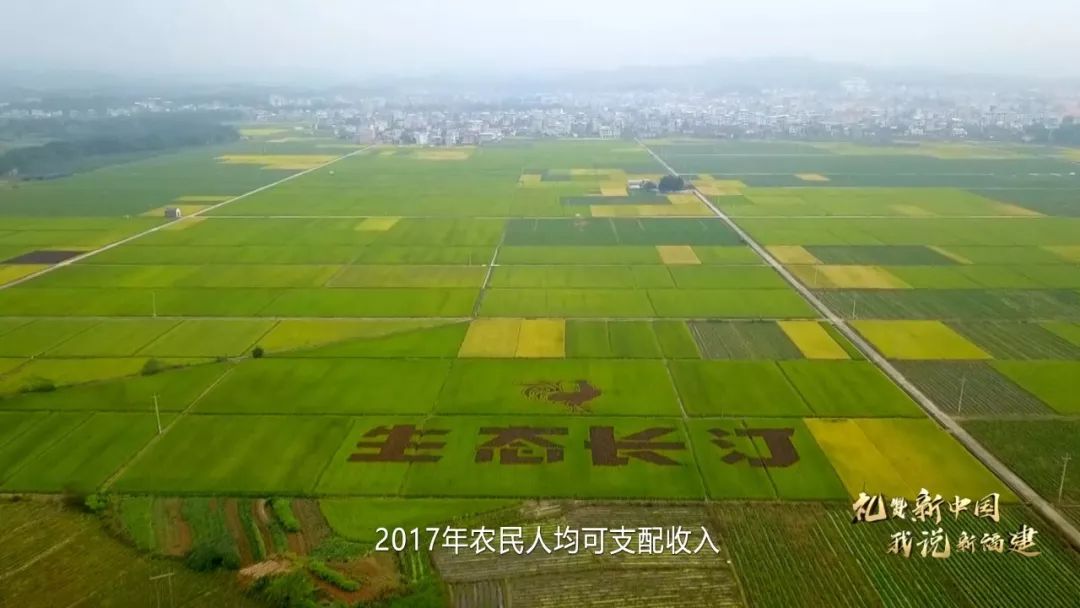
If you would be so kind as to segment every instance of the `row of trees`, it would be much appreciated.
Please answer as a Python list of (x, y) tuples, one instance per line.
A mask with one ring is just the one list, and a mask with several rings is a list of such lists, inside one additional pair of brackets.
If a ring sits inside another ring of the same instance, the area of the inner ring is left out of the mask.
[(1063, 119), (1062, 123), (1058, 129), (1049, 129), (1040, 125), (1030, 127), (1024, 132), (1033, 142), (1064, 146), (1080, 146), (1080, 123), (1076, 117), (1069, 116)]
[(220, 123), (216, 117), (196, 114), (186, 115), (149, 115), (96, 120), (81, 124), (76, 128), (69, 129), (71, 136), (39, 145), (14, 148), (0, 155), (0, 174), (23, 179), (43, 178), (64, 175), (84, 167), (108, 164), (110, 159), (151, 154), (188, 146), (224, 143), (237, 140), (240, 136), (234, 128)]

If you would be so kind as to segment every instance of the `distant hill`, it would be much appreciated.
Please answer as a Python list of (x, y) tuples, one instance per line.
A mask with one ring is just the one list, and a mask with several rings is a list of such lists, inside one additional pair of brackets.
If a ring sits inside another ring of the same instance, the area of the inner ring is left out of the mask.
[(189, 74), (119, 75), (91, 71), (0, 69), (0, 100), (24, 97), (38, 93), (84, 91), (153, 94), (265, 94), (287, 90), (294, 93), (336, 91), (378, 93), (387, 91), (417, 89), (435, 92), (439, 89), (482, 88), (521, 91), (549, 91), (555, 88), (586, 91), (617, 90), (693, 89), (698, 91), (779, 88), (830, 88), (849, 78), (863, 78), (878, 85), (901, 84), (916, 86), (984, 87), (992, 89), (1055, 86), (1080, 86), (1080, 79), (1059, 79), (959, 72), (930, 67), (873, 67), (851, 62), (828, 62), (796, 57), (714, 60), (692, 65), (640, 65), (601, 70), (524, 73), (493, 73), (480, 70), (449, 72), (419, 76), (392, 76), (359, 74), (349, 79), (312, 72), (281, 73), (272, 78), (261, 74)]

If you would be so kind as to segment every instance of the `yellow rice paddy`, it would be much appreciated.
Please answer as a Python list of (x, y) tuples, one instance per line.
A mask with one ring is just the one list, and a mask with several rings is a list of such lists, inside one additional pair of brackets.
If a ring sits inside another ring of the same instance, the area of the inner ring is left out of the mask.
[(779, 326), (805, 357), (809, 359), (836, 360), (850, 359), (846, 351), (831, 337), (817, 321), (779, 321)]
[(683, 245), (677, 246), (670, 246), (657, 246), (656, 248), (659, 255), (664, 264), (671, 265), (693, 265), (702, 264), (692, 247)]
[(782, 264), (787, 265), (801, 265), (805, 264), (816, 265), (821, 264), (821, 261), (814, 256), (802, 246), (788, 245), (776, 245), (765, 247), (775, 259)]

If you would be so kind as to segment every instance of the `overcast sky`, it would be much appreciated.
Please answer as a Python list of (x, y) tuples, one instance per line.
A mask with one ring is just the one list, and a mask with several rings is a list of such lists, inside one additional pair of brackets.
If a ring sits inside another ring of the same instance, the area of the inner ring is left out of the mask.
[(652, 0), (237, 0), (4, 0), (0, 15), (0, 64), (28, 69), (73, 68), (123, 74), (181, 73), (234, 76), (248, 72), (264, 76), (308, 70), (349, 80), (384, 74), (425, 75), (442, 71), (514, 73), (518, 71), (699, 63), (711, 59), (785, 56), (859, 62), (874, 65), (933, 66), (943, 69), (1048, 76), (1080, 76), (1080, 0)]

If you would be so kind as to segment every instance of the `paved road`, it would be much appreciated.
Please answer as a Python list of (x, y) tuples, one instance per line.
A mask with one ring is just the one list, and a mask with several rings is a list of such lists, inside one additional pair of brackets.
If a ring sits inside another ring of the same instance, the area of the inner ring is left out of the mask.
[[(993, 472), (1018, 496), (1059, 529), (1074, 548), (1080, 551), (1080, 531), (1049, 502), (1040, 496), (1015, 473), (983, 446), (958, 423), (949, 416), (905, 377), (882, 355), (841, 317), (833, 312), (808, 288), (804, 285), (746, 232), (702, 194), (695, 189), (696, 196), (733, 230), (815, 308), (866, 356), (917, 402), (926, 412), (957, 439), (980, 461)], [(673, 175), (679, 175), (676, 171), (650, 149), (639, 141), (654, 159)]]

